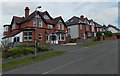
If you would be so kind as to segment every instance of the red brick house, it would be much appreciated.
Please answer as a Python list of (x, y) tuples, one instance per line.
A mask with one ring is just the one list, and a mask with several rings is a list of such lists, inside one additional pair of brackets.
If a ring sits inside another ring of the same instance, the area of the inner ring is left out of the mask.
[(96, 32), (101, 30), (99, 29), (101, 28), (98, 28), (102, 26), (100, 25), (92, 20), (93, 19), (89, 20), (88, 20), (87, 16), (85, 19), (83, 15), (82, 15), (79, 17), (73, 16), (73, 17), (66, 21), (66, 25), (68, 26), (68, 37), (71, 38), (77, 38), (78, 37), (86, 39), (87, 38), (95, 36)]
[(35, 39), (36, 40), (41, 43), (56, 43), (54, 44), (65, 43), (66, 41), (66, 33), (67, 27), (64, 21), (60, 15), (60, 17), (52, 18), (47, 11), (43, 12), (39, 11), (35, 11), (29, 15), (29, 10), (30, 10), (27, 6), (25, 9), (25, 17), (21, 17), (13, 16), (12, 20), (10, 25), (6, 25), (2, 26), (4, 27), (4, 34), (3, 32), (4, 37), (2, 38), (4, 43), (6, 44), (18, 42), (29, 43), (34, 43)]

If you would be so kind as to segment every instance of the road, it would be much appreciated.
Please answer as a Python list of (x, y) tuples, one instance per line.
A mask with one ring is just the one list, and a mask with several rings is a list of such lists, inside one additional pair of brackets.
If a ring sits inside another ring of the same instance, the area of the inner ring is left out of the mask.
[[(54, 57), (41, 61), (37, 62), (33, 64), (29, 65), (19, 68), (14, 69), (7, 72), (2, 73), (5, 74), (117, 74), (118, 72), (118, 40), (115, 40), (107, 42), (101, 44), (89, 47), (85, 47), (78, 49), (74, 50), (70, 50), (70, 53), (65, 54), (60, 56)], [(73, 47), (74, 49), (74, 46)]]

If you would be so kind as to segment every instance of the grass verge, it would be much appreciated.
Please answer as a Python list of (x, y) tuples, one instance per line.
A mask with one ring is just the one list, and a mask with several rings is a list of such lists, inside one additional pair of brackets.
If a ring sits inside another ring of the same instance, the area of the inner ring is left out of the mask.
[(82, 45), (86, 47), (87, 47), (99, 44), (106, 42), (104, 41), (99, 41), (101, 42), (96, 42), (88, 44)]
[(16, 65), (27, 63), (38, 60), (43, 59), (48, 57), (53, 56), (60, 54), (65, 53), (65, 51), (55, 51), (51, 52), (45, 54), (39, 55), (34, 58), (35, 57), (30, 57), (26, 58), (13, 61), (7, 62), (8, 63), (3, 63), (2, 66), (3, 69), (8, 68), (14, 66), (18, 66)]

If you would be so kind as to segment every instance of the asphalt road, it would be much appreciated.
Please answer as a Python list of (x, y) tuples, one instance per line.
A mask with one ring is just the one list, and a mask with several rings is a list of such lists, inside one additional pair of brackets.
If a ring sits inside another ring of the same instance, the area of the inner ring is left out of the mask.
[[(89, 47), (86, 48), (86, 47), (74, 50), (70, 50), (70, 53), (69, 53), (59, 56), (47, 59), (43, 61), (36, 62), (36, 63), (19, 68), (14, 69), (7, 72), (2, 73), (5, 74), (117, 74), (118, 72), (118, 41), (116, 40), (112, 40), (114, 41), (111, 41), (97, 45)], [(74, 46), (73, 47), (74, 49)]]

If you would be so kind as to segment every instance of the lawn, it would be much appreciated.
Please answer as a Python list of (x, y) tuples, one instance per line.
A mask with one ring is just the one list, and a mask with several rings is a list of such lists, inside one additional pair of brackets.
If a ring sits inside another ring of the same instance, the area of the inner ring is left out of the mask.
[(5, 63), (2, 64), (2, 65), (3, 70), (4, 68), (8, 68), (14, 66), (16, 66), (22, 64), (31, 62), (42, 59), (53, 56), (58, 55), (66, 52), (64, 51), (52, 51), (54, 52), (50, 52), (45, 54), (39, 55), (34, 58), (35, 57), (30, 57), (26, 58), (13, 61), (12, 61)]
[(82, 45), (86, 47), (87, 47), (99, 44), (106, 42), (104, 41), (99, 41), (101, 42), (96, 42), (88, 44)]

